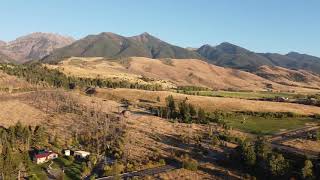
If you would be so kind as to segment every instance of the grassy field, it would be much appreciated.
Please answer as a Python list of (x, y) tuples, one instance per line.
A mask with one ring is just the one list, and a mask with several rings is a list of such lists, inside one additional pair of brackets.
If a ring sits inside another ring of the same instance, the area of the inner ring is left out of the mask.
[(221, 97), (237, 98), (244, 99), (252, 99), (271, 98), (275, 98), (276, 96), (283, 97), (292, 98), (296, 95), (294, 93), (278, 92), (256, 91), (258, 92), (241, 92), (223, 91), (188, 91), (184, 92), (182, 91), (178, 91), (179, 93), (190, 94), (195, 94), (201, 96)]
[(48, 179), (48, 178), (43, 168), (45, 167), (45, 165), (41, 166), (37, 165), (33, 163), (30, 163), (29, 165), (30, 175), (34, 175), (33, 174), (37, 176), (40, 179)]
[[(313, 123), (317, 122), (317, 121), (311, 118), (302, 117), (284, 118), (266, 118), (262, 117), (244, 116), (233, 116), (235, 117), (226, 118), (225, 121), (234, 128), (238, 129), (242, 131), (255, 134), (268, 135), (276, 133), (285, 130), (289, 130), (293, 129), (300, 128), (306, 125), (306, 123)], [(244, 117), (245, 121), (243, 122)]]

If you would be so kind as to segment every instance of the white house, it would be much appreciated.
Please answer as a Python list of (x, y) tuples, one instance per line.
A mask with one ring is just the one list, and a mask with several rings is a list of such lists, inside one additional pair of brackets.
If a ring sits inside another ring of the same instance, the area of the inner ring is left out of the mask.
[(35, 155), (34, 156), (33, 160), (37, 163), (35, 164), (41, 164), (57, 158), (58, 158), (58, 154), (50, 151), (48, 151), (50, 152), (46, 151)]

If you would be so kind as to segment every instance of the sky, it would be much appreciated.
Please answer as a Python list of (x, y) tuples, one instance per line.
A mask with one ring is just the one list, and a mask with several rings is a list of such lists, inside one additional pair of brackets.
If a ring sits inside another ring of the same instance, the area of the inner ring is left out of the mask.
[(320, 56), (320, 0), (314, 0), (190, 0), (45, 0), (0, 0), (0, 40), (9, 41), (32, 32), (51, 32), (70, 36), (79, 39), (91, 34), (97, 34), (101, 32), (111, 32), (126, 36), (131, 36), (147, 32), (159, 38), (172, 44), (184, 47), (199, 47), (204, 44), (217, 45), (223, 42), (229, 42), (257, 52), (271, 52), (284, 54), (293, 51)]

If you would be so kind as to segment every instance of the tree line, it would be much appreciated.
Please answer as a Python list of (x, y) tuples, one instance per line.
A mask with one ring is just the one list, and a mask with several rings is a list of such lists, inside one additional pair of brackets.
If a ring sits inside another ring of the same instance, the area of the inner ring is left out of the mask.
[(180, 102), (176, 102), (171, 94), (170, 96), (166, 97), (166, 106), (164, 107), (161, 106), (157, 107), (149, 107), (149, 110), (158, 116), (163, 118), (170, 119), (174, 119), (178, 120), (183, 123), (207, 123), (206, 112), (201, 108), (196, 109), (193, 104), (187, 103), (188, 99), (186, 99)]
[(29, 155), (30, 148), (43, 147), (47, 143), (48, 137), (44, 128), (40, 126), (33, 127), (29, 126), (24, 126), (19, 122), (13, 126), (6, 128), (0, 128), (0, 151), (1, 149), (0, 158), (0, 165), (1, 179), (17, 179), (18, 177), (22, 177), (23, 173), (26, 173), (31, 170), (29, 169), (32, 162)]
[(270, 143), (268, 143), (266, 139), (262, 137), (258, 137), (256, 141), (250, 141), (246, 140), (240, 143), (240, 144), (236, 149), (236, 153), (234, 153), (232, 158), (237, 162), (239, 166), (243, 167), (244, 170), (255, 176), (250, 178), (254, 180), (256, 176), (260, 179), (289, 179), (293, 177), (297, 178), (306, 179), (313, 179), (320, 178), (320, 157), (316, 160), (311, 160), (306, 158), (302, 158), (302, 160), (298, 160), (298, 158), (286, 158), (285, 155), (272, 149)]
[(1, 70), (10, 75), (16, 76), (20, 78), (24, 78), (27, 81), (33, 84), (42, 85), (48, 85), (52, 87), (59, 88), (73, 89), (78, 86), (78, 87), (83, 88), (91, 86), (105, 88), (128, 88), (132, 89), (155, 90), (163, 90), (162, 86), (158, 84), (150, 85), (152, 84), (145, 84), (133, 83), (125, 80), (117, 81), (109, 79), (91, 78), (68, 76), (58, 70), (54, 69), (50, 69), (38, 63), (31, 64), (17, 65), (0, 64), (0, 70)]

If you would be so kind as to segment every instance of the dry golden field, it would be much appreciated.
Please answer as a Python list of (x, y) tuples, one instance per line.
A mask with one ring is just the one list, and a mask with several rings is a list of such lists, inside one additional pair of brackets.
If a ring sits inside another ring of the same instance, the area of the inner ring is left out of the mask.
[(284, 142), (281, 144), (288, 146), (296, 148), (302, 150), (309, 150), (315, 152), (320, 153), (320, 143), (319, 141), (315, 141), (299, 138), (295, 139), (292, 139)]
[(130, 89), (98, 89), (97, 96), (102, 98), (118, 100), (125, 98), (135, 103), (139, 103), (139, 101), (147, 100), (157, 103), (157, 97), (159, 96), (161, 100), (160, 104), (164, 105), (166, 96), (173, 95), (175, 99), (183, 100), (187, 98), (189, 103), (193, 104), (197, 107), (201, 107), (208, 111), (214, 111), (218, 110), (227, 111), (242, 111), (265, 112), (292, 112), (297, 114), (306, 115), (318, 114), (320, 111), (320, 107), (289, 103), (262, 101), (231, 98), (213, 97), (208, 97), (188, 95), (181, 94), (165, 91), (150, 91)]

